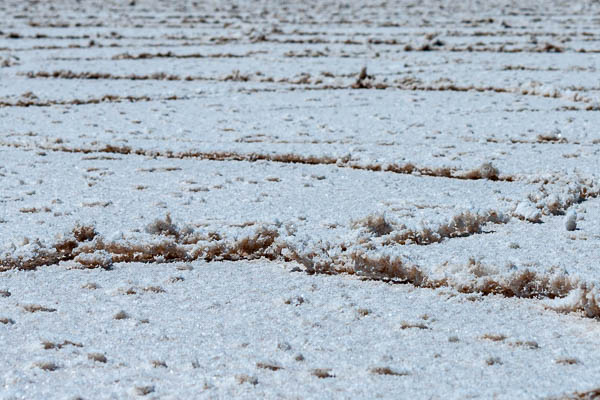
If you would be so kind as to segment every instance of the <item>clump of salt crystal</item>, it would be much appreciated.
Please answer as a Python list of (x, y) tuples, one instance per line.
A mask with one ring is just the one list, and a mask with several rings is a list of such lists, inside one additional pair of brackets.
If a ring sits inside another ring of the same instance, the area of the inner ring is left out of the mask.
[(146, 232), (153, 234), (159, 235), (172, 236), (179, 236), (179, 229), (172, 222), (170, 214), (168, 212), (164, 220), (157, 219), (146, 227)]
[(576, 210), (569, 210), (567, 214), (566, 215), (565, 222), (565, 226), (567, 230), (568, 231), (572, 231), (576, 230), (576, 225), (577, 215), (575, 211)]
[(535, 223), (541, 222), (542, 214), (532, 203), (528, 202), (520, 202), (514, 211), (514, 215), (520, 219)]
[(496, 180), (498, 177), (499, 172), (497, 168), (493, 166), (490, 162), (484, 162), (479, 168), (481, 175), (481, 177), (492, 180)]

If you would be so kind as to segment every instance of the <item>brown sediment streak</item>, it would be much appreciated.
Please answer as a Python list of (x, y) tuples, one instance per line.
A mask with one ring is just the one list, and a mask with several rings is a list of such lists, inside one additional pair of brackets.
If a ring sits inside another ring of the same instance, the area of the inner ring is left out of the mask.
[(192, 58), (244, 58), (259, 54), (266, 54), (268, 51), (250, 51), (243, 54), (222, 53), (212, 54), (202, 54), (198, 53), (184, 54), (178, 54), (168, 51), (169, 52), (147, 53), (131, 54), (127, 53), (119, 54), (112, 57), (112, 60), (135, 60), (142, 59), (165, 58), (185, 59)]
[[(225, 53), (205, 54), (199, 53), (177, 54), (170, 51), (164, 52), (150, 53), (146, 52), (135, 54), (131, 54), (127, 52), (115, 55), (110, 58), (112, 60), (137, 60), (161, 58), (179, 59), (222, 58), (245, 58), (260, 54), (267, 54), (267, 50), (261, 50), (259, 51), (251, 51), (241, 54)], [(64, 61), (84, 61), (107, 60), (107, 57), (48, 57), (49, 60)]]
[(222, 239), (220, 234), (213, 232), (206, 235), (183, 233), (172, 223), (168, 215), (165, 220), (158, 220), (148, 226), (146, 230), (154, 236), (149, 242), (139, 241), (107, 241), (98, 234), (93, 226), (77, 226), (64, 238), (47, 247), (38, 241), (27, 243), (30, 251), (29, 257), (7, 255), (0, 260), (0, 272), (13, 269), (24, 270), (34, 270), (39, 267), (72, 261), (81, 268), (110, 268), (113, 262), (162, 262), (204, 260), (208, 261), (254, 259), (263, 257), (274, 260), (279, 258), (281, 250), (274, 242), (278, 235), (277, 231), (270, 228), (260, 227), (253, 234), (238, 240), (230, 241)]
[[(483, 86), (471, 85), (460, 85), (446, 79), (430, 84), (425, 84), (413, 77), (407, 77), (390, 82), (384, 81), (377, 81), (373, 75), (367, 75), (366, 70), (360, 72), (353, 83), (336, 85), (324, 84), (321, 77), (313, 77), (307, 72), (293, 78), (282, 78), (266, 77), (261, 74), (244, 74), (236, 69), (224, 77), (216, 77), (168, 74), (163, 72), (158, 72), (150, 74), (129, 74), (123, 75), (100, 72), (75, 72), (68, 70), (58, 70), (53, 72), (43, 71), (21, 73), (29, 78), (101, 80), (133, 80), (200, 81), (227, 82), (250, 82), (294, 85), (288, 90), (337, 90), (360, 89), (396, 89), (408, 91), (484, 92), (529, 95), (550, 98), (560, 98), (574, 102), (591, 103), (585, 107), (585, 111), (595, 111), (600, 110), (600, 105), (594, 104), (594, 100), (577, 93), (566, 96), (558, 89), (543, 91), (541, 85), (522, 88), (512, 87)], [(249, 89), (258, 91), (261, 89)], [(298, 89), (293, 88), (298, 85)]]
[[(168, 38), (166, 39), (180, 41), (176, 46), (183, 47), (208, 46), (218, 46), (228, 43), (250, 43), (303, 44), (307, 45), (322, 44), (341, 44), (347, 46), (361, 46), (368, 45), (373, 47), (380, 46), (400, 46), (404, 52), (425, 52), (480, 53), (585, 53), (593, 54), (600, 53), (600, 49), (588, 48), (581, 47), (577, 48), (563, 47), (549, 43), (539, 46), (520, 46), (514, 45), (510, 47), (503, 45), (492, 46), (480, 45), (447, 46), (440, 45), (435, 42), (418, 45), (407, 42), (402, 42), (395, 39), (369, 39), (365, 41), (350, 39), (342, 39), (332, 40), (320, 38), (304, 39), (288, 39), (268, 38), (261, 40), (241, 40), (237, 38), (223, 37), (213, 37), (206, 40), (195, 38)], [(103, 37), (104, 40), (114, 40), (109, 43), (103, 43), (93, 39), (87, 44), (72, 43), (67, 45), (38, 45), (20, 48), (0, 47), (1, 51), (30, 51), (98, 48), (135, 48), (140, 46), (133, 43), (119, 43), (119, 38)], [(327, 55), (321, 51), (316, 51), (311, 54), (296, 53), (292, 52), (287, 53), (284, 57), (323, 57)], [(172, 43), (155, 42), (146, 44), (146, 47), (158, 48), (172, 46)], [(79, 39), (74, 37), (70, 38), (38, 37), (32, 36), (23, 38), (30, 39), (64, 39), (73, 40), (90, 39), (83, 37)], [(344, 57), (370, 54), (365, 51), (351, 53), (342, 53), (337, 56)], [(135, 40), (139, 39), (127, 37), (126, 39)]]
[[(410, 229), (404, 226), (396, 227), (389, 223), (382, 214), (371, 215), (361, 220), (354, 222), (354, 228), (363, 228), (370, 233), (378, 237), (386, 236), (381, 242), (381, 245), (386, 246), (413, 244), (420, 245), (427, 245), (441, 242), (445, 239), (470, 236), (476, 234), (481, 233), (483, 226), (490, 223), (499, 224), (503, 224), (508, 222), (510, 218), (496, 211), (492, 210), (485, 213), (476, 214), (467, 211), (453, 216), (448, 223), (433, 227), (424, 227), (419, 230)], [(366, 239), (358, 244), (363, 244), (369, 241)]]
[(5, 101), (0, 101), (0, 108), (7, 107), (47, 107), (57, 105), (85, 105), (105, 103), (136, 102), (144, 102), (164, 100), (177, 100), (182, 98), (175, 96), (171, 96), (164, 98), (152, 98), (148, 96), (129, 96), (109, 95), (105, 95), (97, 98), (62, 100), (50, 100), (28, 99), (21, 99), (13, 102)]
[(562, 395), (554, 397), (548, 397), (547, 400), (589, 400), (596, 399), (600, 398), (600, 387), (585, 391), (581, 391)]
[(199, 76), (183, 76), (161, 72), (149, 74), (132, 74), (122, 75), (99, 72), (75, 72), (68, 70), (59, 70), (50, 72), (45, 71), (29, 72), (23, 74), (29, 78), (42, 78), (65, 79), (99, 80), (156, 80), (179, 81), (206, 80), (227, 80), (226, 77), (218, 79), (219, 78), (207, 78)]
[[(36, 149), (40, 150), (71, 153), (108, 153), (125, 155), (129, 154), (156, 157), (162, 157), (174, 159), (184, 159), (189, 158), (214, 161), (242, 161), (247, 162), (266, 161), (280, 163), (315, 165), (332, 165), (342, 168), (347, 168), (377, 172), (385, 172), (447, 178), (463, 180), (472, 180), (487, 179), (493, 181), (502, 181), (511, 182), (516, 179), (512, 176), (499, 174), (498, 170), (488, 163), (484, 163), (479, 167), (469, 170), (463, 170), (447, 167), (419, 167), (411, 163), (399, 164), (394, 163), (384, 164), (361, 164), (357, 162), (351, 162), (350, 157), (306, 156), (292, 153), (278, 154), (223, 152), (201, 152), (189, 151), (179, 152), (136, 149), (126, 146), (117, 146), (108, 144), (101, 147), (93, 148), (34, 145)], [(28, 148), (33, 147), (24, 144), (5, 142), (0, 142), (0, 146), (19, 148)]]
[[(209, 262), (228, 260), (233, 261), (263, 259), (281, 262), (295, 262), (301, 264), (307, 274), (351, 274), (367, 279), (409, 284), (423, 288), (452, 288), (462, 293), (496, 294), (508, 297), (535, 299), (554, 299), (559, 301), (566, 296), (578, 297), (567, 306), (547, 306), (560, 311), (583, 311), (587, 317), (600, 317), (600, 311), (598, 290), (594, 286), (565, 275), (551, 275), (525, 269), (510, 273), (497, 273), (494, 266), (484, 265), (472, 259), (456, 273), (456, 269), (441, 276), (433, 274), (399, 254), (394, 255), (378, 250), (369, 250), (361, 246), (330, 245), (326, 246), (316, 245), (299, 251), (293, 243), (293, 236), (281, 237), (280, 232), (276, 226), (262, 225), (240, 238), (230, 240), (218, 232), (196, 233), (190, 229), (176, 227), (168, 216), (163, 220), (157, 220), (145, 228), (150, 237), (143, 239), (123, 239), (115, 241), (106, 240), (96, 232), (93, 226), (77, 226), (64, 238), (47, 247), (36, 241), (29, 244), (27, 257), (8, 254), (0, 259), (0, 272), (13, 269), (32, 270), (43, 266), (64, 263), (74, 268), (101, 268), (110, 269), (114, 262), (167, 262), (203, 260)], [(343, 250), (331, 252), (336, 247)]]

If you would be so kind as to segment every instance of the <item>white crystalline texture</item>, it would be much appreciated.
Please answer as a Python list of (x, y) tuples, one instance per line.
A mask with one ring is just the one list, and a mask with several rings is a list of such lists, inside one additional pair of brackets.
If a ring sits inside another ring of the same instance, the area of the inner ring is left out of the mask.
[(389, 0), (265, 1), (33, 1), (5, 0), (0, 2), (0, 305), (0, 398), (205, 398), (548, 398), (583, 399), (598, 396), (600, 289), (598, 261), (600, 207), (598, 69), (600, 1), (481, 1), (475, 9), (469, 2)]

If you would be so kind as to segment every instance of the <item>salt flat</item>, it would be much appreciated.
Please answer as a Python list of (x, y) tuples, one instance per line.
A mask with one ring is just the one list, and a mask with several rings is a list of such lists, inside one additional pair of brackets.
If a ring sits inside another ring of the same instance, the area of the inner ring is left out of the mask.
[(374, 398), (593, 398), (600, 393), (597, 349), (600, 311), (597, 246), (600, 242), (598, 165), (600, 109), (598, 4), (583, 2), (488, 2), (476, 5), (434, 1), (417, 2), (201, 3), (142, 0), (125, 2), (3, 2), (0, 29), (0, 341), (5, 361), (0, 380), (0, 398)]

